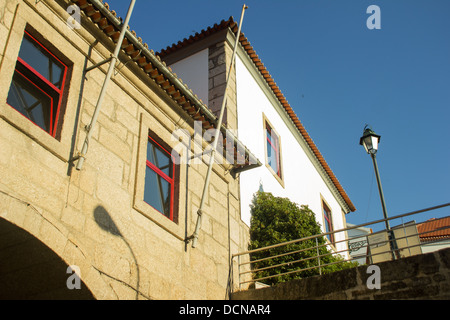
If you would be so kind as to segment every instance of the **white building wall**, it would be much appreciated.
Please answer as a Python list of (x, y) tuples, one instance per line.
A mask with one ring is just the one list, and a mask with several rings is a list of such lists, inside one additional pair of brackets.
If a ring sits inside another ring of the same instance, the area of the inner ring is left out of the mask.
[(208, 49), (204, 49), (169, 66), (172, 68), (172, 69), (205, 104), (208, 105), (208, 81), (209, 77), (208, 62)]
[[(238, 55), (236, 59), (236, 76), (238, 137), (264, 165), (261, 167), (240, 173), (241, 213), (241, 218), (249, 227), (251, 218), (250, 207), (254, 193), (258, 191), (261, 184), (264, 191), (269, 192), (280, 197), (286, 197), (300, 205), (307, 205), (316, 215), (316, 219), (324, 231), (322, 204), (323, 199), (332, 211), (334, 230), (346, 228), (341, 206), (294, 135), (291, 130), (265, 93)], [(208, 49), (204, 49), (169, 66), (207, 105), (209, 84), (208, 79)], [(264, 117), (268, 120), (280, 137), (282, 157), (283, 187), (266, 165)], [(336, 234), (336, 240), (344, 239), (345, 234)], [(346, 243), (339, 244), (337, 250), (346, 248)]]
[(427, 243), (425, 242), (421, 245), (422, 253), (427, 253), (437, 251), (446, 248), (450, 247), (450, 240), (446, 239), (448, 240), (444, 240), (437, 242), (431, 243)]
[[(255, 155), (264, 165), (246, 172), (242, 172), (240, 176), (241, 204), (241, 218), (246, 224), (250, 225), (251, 214), (250, 205), (254, 194), (261, 184), (265, 192), (271, 192), (274, 196), (285, 197), (300, 205), (307, 205), (315, 213), (317, 221), (323, 226), (322, 199), (324, 199), (331, 210), (333, 218), (334, 230), (345, 228), (345, 224), (341, 207), (313, 164), (285, 122), (240, 58), (236, 58), (238, 137)], [(284, 179), (284, 188), (266, 165), (265, 146), (266, 145), (263, 113), (280, 137), (282, 166), (282, 172)], [(342, 234), (336, 236), (336, 240), (343, 239)], [(347, 244), (343, 243), (337, 248), (345, 248)]]

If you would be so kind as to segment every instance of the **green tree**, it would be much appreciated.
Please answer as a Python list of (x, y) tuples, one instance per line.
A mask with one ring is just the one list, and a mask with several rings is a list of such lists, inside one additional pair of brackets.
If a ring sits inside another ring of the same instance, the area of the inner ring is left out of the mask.
[[(275, 197), (270, 193), (258, 191), (254, 196), (251, 207), (252, 218), (251, 218), (249, 250), (261, 248), (288, 241), (316, 235), (322, 233), (320, 226), (316, 221), (314, 212), (304, 205), (300, 207), (286, 198)], [(253, 263), (252, 267), (254, 270), (289, 262), (293, 263), (266, 270), (258, 271), (254, 274), (255, 279), (311, 267), (318, 265), (316, 239), (311, 239), (305, 241), (263, 251), (252, 253), (249, 258), (253, 261), (288, 252), (302, 250), (304, 251), (280, 257)], [(267, 284), (273, 284), (293, 279), (302, 278), (319, 274), (320, 269), (316, 268), (268, 279), (261, 281)], [(354, 263), (345, 262), (320, 268), (323, 274), (355, 266)], [(330, 254), (319, 258), (321, 265), (344, 260), (341, 256)], [(325, 245), (319, 248), (319, 255), (330, 253)], [(318, 246), (325, 244), (325, 237), (317, 237)], [(309, 258), (315, 257), (298, 263), (293, 261)]]

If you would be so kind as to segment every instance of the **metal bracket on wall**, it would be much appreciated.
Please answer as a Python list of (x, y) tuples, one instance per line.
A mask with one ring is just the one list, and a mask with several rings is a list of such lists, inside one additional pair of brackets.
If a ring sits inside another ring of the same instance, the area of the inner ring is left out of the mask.
[(104, 60), (85, 69), (85, 73), (87, 73), (92, 70), (101, 66), (111, 61), (113, 57), (112, 55), (111, 57)]
[(246, 166), (244, 167), (240, 167), (236, 168), (236, 167), (230, 170), (231, 175), (235, 180), (239, 174), (239, 173), (256, 168), (261, 166), (262, 165), (258, 160), (258, 163), (251, 165)]

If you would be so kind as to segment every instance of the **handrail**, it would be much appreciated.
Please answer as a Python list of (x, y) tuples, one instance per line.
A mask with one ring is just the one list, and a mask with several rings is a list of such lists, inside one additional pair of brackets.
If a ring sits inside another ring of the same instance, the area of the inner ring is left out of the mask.
[(450, 203), (440, 205), (436, 206), (411, 212), (399, 215), (385, 219), (381, 219), (371, 222), (366, 223), (351, 227), (341, 229), (329, 232), (311, 236), (299, 239), (289, 241), (265, 247), (246, 251), (232, 255), (232, 257), (253, 253), (286, 245), (317, 238), (318, 237), (325, 236), (358, 228), (383, 222), (388, 220), (392, 220), (401, 218), (407, 216), (424, 212), (428, 211), (442, 208), (450, 205)]
[[(406, 232), (406, 228), (418, 225), (420, 223), (403, 223), (403, 218), (413, 215), (438, 209), (450, 206), (450, 203), (439, 205), (398, 215), (385, 219), (381, 219), (366, 223), (324, 233), (293, 240), (261, 248), (246, 251), (238, 253), (232, 255), (232, 264), (237, 257), (238, 259), (238, 267), (239, 289), (243, 284), (256, 282), (318, 268), (321, 275), (324, 267), (336, 264), (354, 261), (357, 259), (368, 259), (372, 262), (376, 256), (382, 255), (393, 252), (393, 258), (397, 259), (408, 255), (404, 250), (408, 250), (411, 256), (411, 248), (415, 248), (424, 245), (420, 240), (418, 244), (410, 244), (410, 239), (419, 239), (420, 235), (427, 234), (431, 231), (415, 232)], [(255, 260), (251, 260), (250, 254), (273, 249), (310, 240), (312, 240), (332, 234), (344, 233), (345, 237), (336, 241), (330, 242), (328, 240), (321, 244), (316, 241), (316, 245), (296, 250), (280, 253)], [(403, 228), (403, 235), (397, 233), (394, 239), (386, 238), (373, 243), (368, 241), (356, 250), (366, 249), (366, 254), (351, 255), (351, 249), (347, 246), (338, 250), (336, 245), (344, 242), (348, 242), (354, 239), (366, 238), (373, 235), (391, 232), (396, 233)], [(355, 229), (396, 219), (401, 219), (402, 223), (387, 230), (384, 229), (376, 232), (365, 235), (360, 235), (348, 236), (345, 232)], [(300, 268), (259, 278), (254, 277), (256, 273), (289, 265), (293, 265), (314, 259), (318, 259), (318, 264), (304, 268)], [(253, 269), (251, 265), (269, 260), (296, 254), (307, 251), (315, 252), (317, 249), (317, 254), (299, 259)], [(341, 260), (322, 264), (320, 258), (331, 255), (335, 256), (344, 253), (349, 254)], [(390, 249), (379, 252), (371, 252), (375, 248), (390, 242), (395, 242), (394, 250)], [(320, 254), (318, 248), (325, 247), (329, 247), (332, 245), (333, 250)], [(250, 280), (241, 281), (241, 276), (253, 274)], [(248, 254), (249, 260), (241, 262), (241, 257)], [(426, 241), (425, 244), (430, 244), (441, 241), (441, 238), (433, 241)], [(399, 247), (396, 245), (402, 240), (406, 241), (406, 244)], [(247, 266), (246, 270), (240, 271), (243, 266)], [(441, 229), (448, 229), (450, 226)]]

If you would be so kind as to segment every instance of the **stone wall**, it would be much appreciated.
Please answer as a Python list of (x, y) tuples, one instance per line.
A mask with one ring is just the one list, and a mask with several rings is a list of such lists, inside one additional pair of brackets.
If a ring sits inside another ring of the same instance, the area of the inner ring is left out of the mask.
[(403, 299), (441, 299), (446, 300), (450, 299), (450, 248), (430, 253), (413, 256), (394, 261), (390, 261), (377, 264), (380, 269), (380, 289), (369, 289), (367, 283), (369, 278), (369, 283), (374, 284), (371, 278), (373, 271), (367, 272), (368, 265), (329, 274), (291, 281), (270, 287), (237, 292), (232, 294), (232, 300), (320, 300), (324, 299), (341, 300), (358, 300), (363, 299), (380, 300)]
[[(228, 42), (224, 40), (208, 48), (209, 56), (208, 60), (209, 74), (209, 104), (212, 111), (218, 116), (223, 102), (224, 94), (227, 83), (226, 82), (230, 68), (233, 49)], [(228, 129), (237, 129), (237, 112), (236, 89), (236, 70), (234, 65), (233, 67), (228, 86), (226, 107), (223, 118), (223, 123), (226, 124)]]
[[(74, 170), (71, 158), (80, 151), (104, 80), (108, 63), (83, 75), (84, 68), (108, 58), (114, 48), (112, 41), (86, 17), (82, 14), (82, 29), (72, 30), (65, 24), (69, 16), (66, 10), (72, 1), (0, 0), (0, 128), (0, 217), (29, 233), (49, 248), (68, 265), (80, 266), (82, 280), (97, 299), (223, 299), (227, 297), (229, 283), (231, 254), (245, 250), (248, 242), (248, 229), (240, 219), (238, 180), (233, 178), (224, 165), (215, 164), (204, 210), (202, 227), (196, 249), (186, 244), (185, 239), (194, 232), (201, 195), (206, 175), (208, 159), (192, 165), (180, 164), (178, 220), (174, 223), (143, 202), (143, 189), (148, 131), (150, 130), (173, 149), (179, 142), (171, 139), (171, 133), (178, 129), (186, 130), (193, 137), (194, 129), (193, 122), (163, 90), (133, 63), (127, 63), (124, 56), (109, 85), (82, 170)], [(60, 135), (56, 140), (6, 103), (9, 90), (25, 28), (31, 27), (71, 62), (70, 87), (67, 94)], [(8, 264), (8, 259), (1, 259), (0, 264)]]

